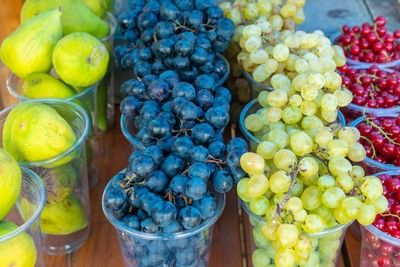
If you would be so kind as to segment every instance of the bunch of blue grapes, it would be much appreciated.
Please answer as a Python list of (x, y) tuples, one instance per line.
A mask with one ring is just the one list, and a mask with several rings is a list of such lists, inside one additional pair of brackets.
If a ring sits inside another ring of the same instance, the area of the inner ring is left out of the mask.
[(121, 14), (118, 18), (119, 25), (128, 45), (117, 46), (114, 51), (115, 64), (118, 68), (126, 70), (133, 70), (134, 75), (139, 79), (149, 74), (159, 75), (166, 70), (176, 70), (182, 81), (193, 82), (199, 74), (211, 74), (216, 81), (227, 71), (227, 67), (223, 60), (217, 54), (223, 52), (227, 47), (234, 34), (234, 23), (229, 19), (224, 17), (222, 9), (215, 5), (212, 0), (168, 0), (164, 1), (150, 0), (134, 0), (130, 9)]

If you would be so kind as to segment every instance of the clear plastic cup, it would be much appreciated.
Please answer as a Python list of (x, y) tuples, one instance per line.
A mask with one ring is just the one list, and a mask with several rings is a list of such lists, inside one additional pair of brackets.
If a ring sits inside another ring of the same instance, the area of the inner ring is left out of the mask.
[[(391, 69), (400, 70), (400, 60), (395, 60), (391, 62), (385, 63), (371, 63), (353, 60), (349, 58), (346, 57), (346, 63), (350, 66), (362, 66), (366, 68), (368, 68), (373, 65), (377, 65), (380, 68), (386, 68)], [(337, 44), (337, 40), (340, 36), (342, 33), (340, 32), (336, 32), (338, 33), (333, 34), (330, 39), (332, 43), (333, 44)]]
[(223, 86), (224, 84), (227, 80), (229, 76), (230, 72), (230, 65), (228, 61), (226, 59), (222, 54), (218, 54), (217, 53), (216, 58), (222, 61), (225, 66), (226, 71), (224, 73), (222, 77), (216, 82), (215, 86), (216, 88), (219, 87)]
[[(254, 99), (248, 103), (242, 110), (240, 114), (239, 122), (239, 126), (241, 131), (249, 143), (251, 151), (256, 151), (256, 149), (258, 145), (261, 141), (256, 138), (249, 130), (247, 130), (244, 124), (244, 121), (246, 117), (257, 112), (258, 110), (262, 108), (263, 107), (259, 104), (258, 99)], [(340, 126), (345, 127), (346, 124), (345, 119), (343, 115), (340, 111), (338, 111), (337, 122)], [(340, 129), (340, 127), (337, 127), (336, 131)]]
[(249, 82), (250, 88), (250, 96), (252, 99), (257, 98), (259, 93), (263, 91), (273, 91), (274, 89), (270, 83), (268, 78), (266, 82), (258, 82), (255, 80), (254, 79), (251, 74), (250, 75), (247, 71), (243, 70), (242, 73), (244, 78)]
[[(86, 152), (87, 154), (87, 160), (89, 168), (89, 184), (90, 188), (94, 187), (98, 183), (99, 175), (99, 159), (104, 153), (101, 151), (99, 138), (100, 132), (97, 126), (98, 124), (98, 119), (97, 98), (99, 82), (85, 89), (84, 91), (66, 99), (78, 105), (84, 109), (89, 116), (90, 130), (87, 142)], [(11, 72), (7, 79), (7, 87), (9, 92), (20, 102), (27, 101), (31, 99), (22, 95), (24, 80)]]
[(113, 126), (114, 122), (115, 111), (114, 88), (114, 61), (113, 57), (114, 41), (114, 35), (116, 30), (117, 24), (116, 18), (111, 13), (107, 12), (105, 14), (104, 20), (108, 23), (110, 31), (108, 35), (100, 40), (107, 47), (109, 54), (109, 64), (107, 72), (105, 76), (99, 85), (98, 90), (97, 96), (98, 112), (98, 128), (103, 131), (109, 129)]
[[(40, 178), (34, 173), (28, 169), (21, 167), (22, 176), (21, 191), (16, 203), (13, 208), (8, 214), (0, 223), (0, 229), (4, 229), (12, 223), (16, 228), (4, 235), (0, 235), (0, 266), (30, 266), (41, 267), (45, 266), (43, 254), (41, 247), (40, 216), (44, 208), (46, 200), (46, 190)], [(26, 203), (30, 203), (30, 210), (25, 209)]]
[[(215, 215), (195, 229), (170, 234), (160, 233), (146, 233), (129, 228), (120, 222), (104, 205), (104, 197), (106, 193), (113, 186), (110, 180), (104, 191), (102, 204), (104, 213), (107, 219), (115, 228), (120, 245), (125, 265), (127, 267), (158, 266), (207, 266), (209, 261), (214, 225), (222, 213), (224, 208), (226, 199), (225, 194), (216, 193), (217, 209)], [(178, 265), (177, 262), (183, 263), (183, 255), (186, 260), (185, 264)]]
[[(33, 162), (23, 161), (17, 162), (20, 166), (29, 169), (37, 174), (43, 181), (46, 187), (47, 195), (46, 204), (41, 217), (41, 240), (42, 248), (45, 253), (55, 255), (64, 254), (68, 254), (76, 250), (82, 246), (88, 238), (90, 229), (90, 210), (87, 167), (86, 158), (86, 142), (89, 132), (89, 118), (85, 111), (79, 106), (69, 101), (60, 99), (39, 99), (35, 100), (28, 100), (29, 102), (46, 104), (54, 108), (69, 124), (75, 133), (77, 140), (75, 144), (68, 150), (52, 158)], [(0, 112), (0, 147), (3, 147), (3, 128), (8, 115), (19, 103)]]
[(132, 117), (127, 117), (123, 115), (122, 114), (120, 122), (121, 130), (124, 136), (129, 142), (133, 151), (138, 150), (144, 150), (145, 146), (138, 140), (134, 137), (137, 132), (137, 129), (134, 123), (134, 118)]
[[(314, 234), (302, 233), (312, 241), (313, 247), (310, 253), (310, 262), (307, 266), (335, 266), (337, 260), (340, 252), (347, 229), (352, 222), (345, 225), (339, 224), (333, 227), (326, 229), (319, 233)], [(267, 254), (269, 259), (273, 261), (274, 253), (271, 241), (267, 240), (262, 233), (262, 227), (267, 221), (266, 219), (253, 213), (244, 201), (240, 200), (241, 205), (248, 215), (250, 231), (251, 251), (251, 255), (248, 256), (252, 260), (255, 250), (261, 250)], [(270, 262), (272, 265), (272, 261), (265, 263), (266, 267)]]
[[(400, 171), (400, 167), (398, 167), (394, 165), (381, 163), (368, 157), (366, 157), (360, 164), (364, 169), (366, 174), (369, 175), (385, 171)], [(355, 127), (360, 123), (364, 121), (364, 117), (360, 117), (350, 123), (349, 127)], [(396, 118), (398, 114), (378, 114), (376, 115), (380, 118)]]

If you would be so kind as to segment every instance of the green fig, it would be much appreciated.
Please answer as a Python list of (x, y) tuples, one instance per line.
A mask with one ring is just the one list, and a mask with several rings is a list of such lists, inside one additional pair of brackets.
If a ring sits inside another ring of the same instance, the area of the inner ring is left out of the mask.
[[(30, 235), (26, 232), (23, 232), (10, 239), (4, 242), (0, 242), (0, 266), (13, 266), (30, 267), (34, 267), (36, 262), (37, 252), (36, 247), (34, 241)], [(0, 237), (9, 233), (17, 229), (19, 227), (12, 222), (0, 221)]]
[(105, 46), (97, 39), (88, 33), (80, 32), (76, 32), (63, 37), (57, 44), (53, 52), (53, 63), (55, 70), (62, 80), (68, 84), (73, 86), (82, 87), (89, 86), (94, 84), (103, 78), (107, 70), (109, 59), (109, 54)]
[(0, 149), (0, 203), (0, 220), (4, 218), (10, 211), (13, 207), (17, 200), (20, 193), (21, 187), (22, 177), (20, 168), (17, 163), (6, 150)]
[(25, 21), (9, 36), (3, 41), (0, 50), (0, 57), (3, 62), (13, 73), (22, 78), (26, 78), (29, 74), (37, 72), (49, 72), (52, 67), (52, 56), (53, 50), (56, 44), (62, 37), (61, 17), (61, 13), (60, 9), (55, 9), (50, 11), (33, 17)]
[(78, 172), (76, 166), (71, 161), (70, 163), (57, 167), (53, 168), (49, 168), (37, 167), (32, 169), (42, 180), (46, 188), (46, 192), (47, 196), (46, 200), (48, 204), (53, 204), (62, 200), (69, 196), (73, 190), (78, 177)]
[(83, 229), (88, 226), (88, 220), (86, 216), (85, 211), (79, 199), (73, 194), (72, 194), (60, 202), (49, 205), (46, 205), (42, 213), (41, 218), (41, 229), (43, 233), (57, 235), (67, 235), (78, 231)]
[(106, 0), (83, 0), (84, 4), (90, 8), (93, 12), (101, 18), (103, 18), (105, 14), (105, 13), (108, 9), (108, 8)]
[(69, 98), (75, 95), (76, 93), (73, 88), (69, 86), (60, 80), (46, 73), (33, 73), (25, 78), (21, 93), (22, 96), (33, 99), (42, 98), (59, 98), (64, 99)]
[[(70, 149), (75, 143), (77, 138), (71, 127), (65, 119), (59, 115), (55, 109), (45, 104), (28, 102), (23, 102), (12, 110), (6, 120), (5, 126), (3, 130), (7, 132), (3, 136), (3, 143), (7, 143), (12, 147), (11, 152), (17, 153), (18, 157), (26, 161), (36, 161), (50, 159)], [(72, 159), (73, 155), (71, 153), (62, 163)]]
[(98, 38), (103, 38), (109, 34), (109, 25), (98, 16), (80, 0), (26, 0), (22, 8), (20, 16), (22, 23), (29, 18), (52, 9), (61, 7), (63, 11), (61, 18), (63, 35), (67, 35), (74, 32), (86, 32), (91, 34)]

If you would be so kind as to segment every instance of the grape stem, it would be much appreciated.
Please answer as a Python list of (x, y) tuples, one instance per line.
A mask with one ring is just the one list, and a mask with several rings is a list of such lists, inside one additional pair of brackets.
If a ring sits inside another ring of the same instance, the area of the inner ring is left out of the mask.
[(400, 222), (400, 216), (393, 214), (387, 213), (389, 214), (381, 214), (381, 216), (385, 217), (389, 216), (394, 217), (398, 219)]
[(367, 116), (365, 116), (365, 109), (364, 107), (363, 116), (368, 125), (372, 126), (372, 127), (377, 129), (384, 137), (387, 140), (391, 143), (395, 145), (400, 145), (400, 144), (396, 142), (391, 138), (389, 137), (388, 133), (385, 132), (382, 128), (377, 125)]
[[(311, 155), (321, 160), (321, 162), (325, 165), (330, 176), (333, 176), (329, 169), (329, 164), (327, 159), (323, 158), (318, 155), (317, 154), (316, 152), (312, 152)], [(319, 151), (317, 152), (326, 153), (323, 151)]]
[(371, 144), (371, 147), (373, 151), (373, 156), (372, 154), (371, 158), (374, 159), (376, 155), (376, 151), (374, 146), (372, 142), (372, 141), (367, 138), (363, 136), (360, 136), (361, 138), (367, 141)]

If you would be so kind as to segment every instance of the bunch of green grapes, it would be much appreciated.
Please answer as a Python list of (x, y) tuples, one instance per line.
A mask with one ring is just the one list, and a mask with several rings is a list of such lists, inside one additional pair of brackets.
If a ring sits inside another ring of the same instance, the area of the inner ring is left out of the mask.
[[(364, 170), (358, 166), (353, 166), (351, 162), (361, 162), (367, 156), (364, 148), (356, 142), (360, 139), (360, 132), (354, 127), (339, 127), (338, 123), (328, 124), (323, 118), (313, 115), (303, 117), (302, 111), (296, 112), (290, 111), (291, 116), (276, 121), (275, 116), (268, 115), (272, 106), (261, 108), (258, 112), (245, 118), (245, 127), (253, 133), (260, 142), (253, 152), (245, 153), (241, 159), (241, 167), (249, 174), (249, 178), (242, 179), (237, 186), (238, 195), (248, 206), (251, 211), (265, 220), (263, 225), (254, 225), (253, 233), (255, 242), (262, 245), (257, 247), (268, 254), (255, 251), (252, 258), (256, 266), (268, 266), (272, 258), (275, 265), (279, 267), (291, 266), (295, 264), (302, 266), (334, 266), (337, 250), (340, 246), (341, 229), (316, 237), (312, 235), (341, 224), (349, 224), (353, 219), (364, 225), (370, 224), (374, 221), (376, 214), (384, 212), (389, 204), (383, 194), (383, 188), (380, 180), (373, 176), (365, 176)], [(273, 249), (268, 248), (268, 243)]]

